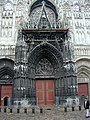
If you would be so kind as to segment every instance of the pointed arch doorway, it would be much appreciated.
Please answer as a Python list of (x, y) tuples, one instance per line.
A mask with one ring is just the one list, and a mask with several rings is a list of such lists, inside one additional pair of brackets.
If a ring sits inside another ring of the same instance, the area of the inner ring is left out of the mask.
[(53, 105), (54, 103), (54, 79), (37, 79), (36, 82), (36, 95), (38, 99), (38, 105)]
[(38, 63), (36, 67), (36, 74), (38, 77), (38, 79), (36, 79), (36, 95), (38, 99), (38, 105), (53, 105), (54, 103), (54, 79), (52, 75), (53, 75), (53, 67), (51, 63), (48, 59), (44, 58), (42, 58)]
[(4, 106), (8, 106), (8, 98), (10, 97), (5, 97), (4, 100)]
[(62, 64), (62, 57), (60, 53), (58, 53), (58, 51), (54, 46), (49, 43), (45, 42), (46, 43), (41, 43), (41, 44), (36, 46), (35, 48), (31, 53), (28, 59), (28, 77), (30, 80), (30, 85), (31, 93), (29, 93), (33, 96), (36, 96), (37, 98), (37, 102), (39, 106), (42, 105), (53, 105), (55, 103), (55, 99), (57, 88), (57, 77), (60, 78), (60, 71), (62, 67), (61, 68)]

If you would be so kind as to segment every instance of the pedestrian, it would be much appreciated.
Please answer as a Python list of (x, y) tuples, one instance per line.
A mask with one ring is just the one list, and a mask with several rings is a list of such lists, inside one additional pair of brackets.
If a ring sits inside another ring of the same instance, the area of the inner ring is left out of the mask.
[(86, 118), (90, 117), (89, 108), (89, 102), (88, 98), (85, 98), (84, 104), (85, 112), (85, 116)]

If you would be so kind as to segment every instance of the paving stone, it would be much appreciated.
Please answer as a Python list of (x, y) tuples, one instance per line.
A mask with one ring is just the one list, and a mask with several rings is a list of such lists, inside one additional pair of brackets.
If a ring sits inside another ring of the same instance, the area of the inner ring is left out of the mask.
[[(76, 111), (71, 111), (69, 108), (68, 112), (64, 112), (64, 110), (62, 107), (61, 109), (56, 107), (55, 107), (51, 108), (51, 110), (49, 109), (44, 109), (44, 113), (40, 113), (40, 110), (38, 109), (37, 108), (35, 114), (32, 114), (31, 110), (32, 109), (28, 108), (28, 112), (26, 113), (25, 114), (22, 108), (21, 113), (16, 113), (16, 110), (12, 110), (15, 112), (11, 113), (8, 113), (10, 112), (6, 113), (2, 112), (0, 114), (0, 120), (85, 120), (84, 111), (84, 110), (79, 111), (79, 110), (76, 109)], [(90, 118), (87, 118), (87, 120), (90, 120)]]

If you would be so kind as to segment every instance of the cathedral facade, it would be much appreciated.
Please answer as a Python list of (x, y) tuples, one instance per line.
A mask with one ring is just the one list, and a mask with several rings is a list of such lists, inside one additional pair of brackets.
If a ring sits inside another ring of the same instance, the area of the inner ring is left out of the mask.
[(40, 105), (45, 104), (43, 105), (55, 104), (58, 100), (60, 104), (65, 99), (69, 97), (79, 96), (82, 97), (86, 96), (90, 96), (90, 84), (89, 80), (90, 74), (90, 57), (90, 15), (90, 0), (80, 0), (82, 1), (74, 0), (16, 0), (5, 0), (0, 2), (0, 31), (1, 29), (0, 38), (0, 96), (0, 105), (7, 105), (8, 98), (14, 98), (15, 100), (28, 99), (29, 101), (36, 101)]

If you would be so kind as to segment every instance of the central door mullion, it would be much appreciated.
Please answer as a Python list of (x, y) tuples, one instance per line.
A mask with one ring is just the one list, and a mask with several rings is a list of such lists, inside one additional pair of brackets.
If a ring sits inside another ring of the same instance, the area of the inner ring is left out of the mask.
[(46, 104), (46, 98), (47, 100), (46, 95), (46, 80), (44, 80), (44, 94), (45, 106)]

